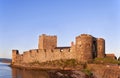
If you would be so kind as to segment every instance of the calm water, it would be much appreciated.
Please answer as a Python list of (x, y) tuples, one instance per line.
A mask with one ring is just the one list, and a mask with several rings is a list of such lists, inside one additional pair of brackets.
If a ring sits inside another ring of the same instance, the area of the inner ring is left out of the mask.
[(83, 74), (81, 71), (69, 71), (65, 70), (67, 71), (63, 70), (65, 71), (59, 70), (50, 70), (44, 71), (46, 70), (42, 71), (44, 70), (26, 70), (22, 69), (14, 68), (9, 67), (9, 64), (1, 63), (0, 64), (0, 78), (85, 78), (84, 72)]
[(1, 63), (0, 64), (0, 78), (12, 78), (11, 68), (7, 65), (9, 64)]
[(25, 70), (14, 68), (9, 67), (8, 64), (2, 63), (0, 63), (0, 78), (50, 78), (49, 74), (47, 73), (49, 72), (44, 71), (30, 70)]

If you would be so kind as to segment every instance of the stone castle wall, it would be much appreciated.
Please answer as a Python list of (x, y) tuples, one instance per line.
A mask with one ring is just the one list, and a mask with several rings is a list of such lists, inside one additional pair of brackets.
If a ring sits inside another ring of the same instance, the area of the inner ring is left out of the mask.
[[(52, 49), (47, 50), (39, 49), (32, 49), (34, 50), (27, 51), (22, 54), (16, 54), (16, 60), (12, 61), (18, 63), (18, 64), (21, 63), (28, 63), (39, 62), (43, 62), (56, 60), (65, 59), (74, 59), (74, 55), (73, 57), (74, 53), (71, 51), (69, 50), (71, 49), (56, 49), (50, 50)], [(17, 50), (16, 51), (17, 53)]]
[(86, 34), (81, 34), (81, 35), (76, 37), (75, 45), (73, 42), (72, 42), (70, 47), (57, 47), (57, 36), (48, 36), (44, 34), (39, 37), (38, 49), (34, 49), (27, 51), (23, 52), (23, 54), (19, 54), (18, 50), (13, 50), (12, 59), (12, 63), (15, 64), (29, 63), (36, 62), (43, 62), (57, 60), (64, 59), (62, 60), (67, 59), (75, 59), (82, 62), (86, 62), (91, 61), (95, 58), (97, 57), (102, 58), (106, 57), (105, 56), (105, 40), (101, 38), (96, 38), (90, 35)]
[(102, 38), (98, 38), (97, 41), (97, 55), (98, 59), (100, 57), (104, 58), (102, 57), (105, 57), (105, 40)]

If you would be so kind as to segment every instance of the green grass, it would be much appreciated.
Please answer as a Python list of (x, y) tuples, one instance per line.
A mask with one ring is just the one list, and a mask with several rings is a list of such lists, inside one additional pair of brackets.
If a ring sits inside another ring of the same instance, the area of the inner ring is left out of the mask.
[(79, 62), (74, 59), (65, 59), (63, 60), (62, 58), (61, 60), (57, 60), (44, 62), (40, 63), (41, 62), (35, 61), (28, 64), (33, 65), (37, 65), (35, 64), (42, 66), (48, 66), (46, 65), (51, 66), (60, 66), (64, 68), (67, 67), (75, 67), (77, 65), (83, 65), (79, 63), (77, 63)]
[(94, 74), (88, 69), (83, 69), (82, 72), (89, 76), (92, 76)]
[(120, 61), (116, 60), (117, 59), (107, 58), (95, 58), (93, 62), (93, 63), (98, 64), (120, 64)]

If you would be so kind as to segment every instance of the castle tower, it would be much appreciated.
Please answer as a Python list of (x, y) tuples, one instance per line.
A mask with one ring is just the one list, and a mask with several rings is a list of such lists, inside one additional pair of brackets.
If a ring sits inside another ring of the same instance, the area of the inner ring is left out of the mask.
[(97, 41), (97, 57), (100, 58), (104, 58), (105, 56), (105, 40), (102, 38), (98, 38)]
[(12, 50), (12, 64), (16, 62), (16, 58), (19, 53), (19, 51), (17, 50)]
[(44, 34), (42, 34), (39, 38), (38, 50), (39, 49), (55, 49), (53, 48), (57, 47), (57, 36), (48, 36)]
[(76, 54), (77, 56), (76, 55), (77, 59), (78, 60), (82, 62), (87, 62), (92, 60), (93, 58), (93, 37), (91, 35), (85, 34), (81, 34), (80, 36), (76, 37)]

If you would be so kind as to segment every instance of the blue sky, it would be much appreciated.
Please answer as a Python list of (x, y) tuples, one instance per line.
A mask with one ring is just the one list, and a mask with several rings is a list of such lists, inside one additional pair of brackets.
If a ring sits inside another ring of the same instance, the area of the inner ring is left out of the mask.
[(11, 50), (14, 49), (19, 49), (21, 54), (22, 52), (30, 49), (34, 49), (38, 47), (38, 36), (44, 33), (50, 35), (57, 35), (58, 37), (58, 46), (69, 46), (71, 41), (75, 41), (75, 37), (83, 33), (91, 34), (92, 35), (96, 37), (103, 37), (106, 41), (106, 53), (115, 53), (116, 56), (120, 56), (120, 5), (120, 1), (118, 0), (0, 0), (0, 57), (5, 57), (11, 58)]

